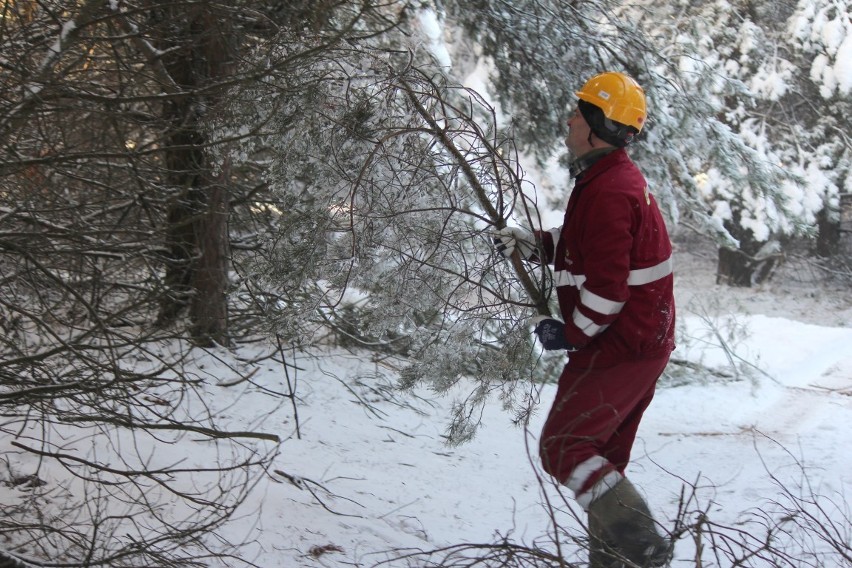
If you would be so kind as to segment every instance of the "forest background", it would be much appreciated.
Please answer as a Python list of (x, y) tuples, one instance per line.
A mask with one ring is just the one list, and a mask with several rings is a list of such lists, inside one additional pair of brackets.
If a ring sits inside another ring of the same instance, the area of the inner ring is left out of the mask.
[[(669, 2), (454, 1), (242, 1), (2, 0), (0, 15), (0, 399), (7, 486), (29, 488), (25, 501), (5, 504), (3, 530), (7, 555), (46, 566), (184, 566), (235, 556), (233, 543), (216, 535), (270, 469), (283, 441), (254, 416), (238, 430), (223, 427), (197, 368), (199, 350), (256, 348), (295, 374), (295, 359), (318, 349), (350, 349), (367, 361), (393, 363), (396, 388), (444, 393), (467, 384), (470, 390), (450, 410), (445, 440), (454, 445), (474, 440), (484, 404), (497, 396), (513, 419), (523, 425), (533, 412), (528, 386), (552, 379), (559, 360), (542, 356), (529, 337), (528, 318), (552, 310), (548, 270), (494, 257), (489, 234), (509, 223), (548, 228), (569, 193), (563, 139), (576, 88), (588, 77), (606, 68), (631, 73), (647, 90), (651, 119), (631, 154), (641, 163), (677, 242), (698, 239), (714, 250), (716, 284), (738, 290), (767, 283), (789, 259), (807, 257), (807, 266), (831, 283), (852, 281), (848, 243), (852, 181), (848, 120), (852, 88), (852, 27), (849, 3), (837, 0)], [(187, 439), (205, 442), (211, 453), (203, 468), (154, 460), (151, 444)], [(673, 382), (714, 374), (694, 361), (675, 359), (666, 374)], [(269, 393), (298, 413), (299, 396), (289, 388)], [(49, 470), (65, 472), (67, 485), (43, 484)], [(232, 380), (258, 388), (250, 372)]]

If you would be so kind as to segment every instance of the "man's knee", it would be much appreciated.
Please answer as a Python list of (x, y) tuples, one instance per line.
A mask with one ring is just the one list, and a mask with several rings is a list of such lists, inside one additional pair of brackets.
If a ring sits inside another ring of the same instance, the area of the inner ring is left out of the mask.
[(579, 440), (570, 436), (551, 436), (542, 438), (539, 447), (539, 453), (543, 470), (562, 484), (567, 484), (569, 479), (577, 468), (582, 464), (598, 454), (597, 449), (587, 440)]

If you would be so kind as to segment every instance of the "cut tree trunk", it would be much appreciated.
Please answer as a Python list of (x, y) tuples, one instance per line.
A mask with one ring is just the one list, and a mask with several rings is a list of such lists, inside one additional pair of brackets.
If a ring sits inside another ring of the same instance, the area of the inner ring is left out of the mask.
[(716, 284), (724, 284), (737, 287), (750, 287), (752, 284), (752, 278), (753, 270), (749, 264), (749, 257), (741, 251), (724, 247), (720, 247), (718, 251), (717, 273)]
[(750, 287), (755, 284), (759, 284), (769, 280), (783, 255), (777, 242), (773, 242), (774, 247), (762, 248), (754, 257), (740, 250), (731, 249), (726, 247), (720, 247), (718, 253), (717, 274), (716, 283), (737, 287)]

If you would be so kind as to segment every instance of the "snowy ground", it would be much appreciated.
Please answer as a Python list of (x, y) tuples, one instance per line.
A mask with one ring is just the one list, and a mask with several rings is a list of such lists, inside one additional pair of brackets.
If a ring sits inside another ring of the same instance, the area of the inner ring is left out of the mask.
[[(506, 535), (511, 542), (553, 550), (551, 514), (543, 502), (555, 499), (560, 508), (553, 518), (571, 534), (580, 534), (579, 525), (548, 483), (541, 486), (534, 448), (541, 422), (554, 393), (554, 386), (541, 387), (539, 409), (527, 431), (513, 425), (497, 399), (484, 412), (481, 431), (471, 444), (447, 448), (442, 439), (451, 397), (437, 398), (423, 392), (413, 399), (393, 390), (393, 366), (369, 362), (347, 353), (300, 359), (297, 380), (299, 438), (291, 408), (285, 404), (260, 426), (285, 438), (269, 477), (262, 482), (248, 506), (260, 509), (260, 522), (249, 516), (232, 524), (230, 531), (255, 541), (244, 550), (244, 558), (265, 568), (371, 566), (386, 560), (388, 566), (424, 565), (424, 558), (399, 560), (400, 553), (435, 549), (461, 543), (496, 543)], [(677, 357), (721, 369), (732, 369), (715, 331), (734, 349), (739, 376), (709, 377), (696, 383), (661, 388), (643, 423), (628, 474), (647, 496), (659, 518), (671, 528), (683, 493), (689, 497), (687, 521), (703, 510), (711, 522), (761, 535), (761, 525), (779, 520), (800, 499), (817, 503), (806, 509), (846, 531), (839, 537), (849, 547), (850, 516), (849, 427), (852, 417), (852, 293), (842, 287), (817, 289), (790, 266), (771, 284), (753, 290), (733, 290), (713, 285), (713, 261), (680, 250), (677, 278), (683, 333)], [(697, 566), (692, 537), (679, 540), (673, 566)], [(265, 366), (253, 378), (256, 384), (284, 390), (282, 370)], [(826, 547), (796, 532), (791, 523), (790, 547), (819, 551)], [(732, 560), (717, 556), (706, 541), (701, 566), (732, 566)], [(814, 560), (802, 554), (799, 566), (849, 565), (830, 557)], [(569, 562), (583, 558), (577, 546), (568, 543), (563, 552)], [(755, 558), (742, 565), (770, 567), (782, 563)], [(234, 408), (235, 421), (249, 410)]]
[[(263, 348), (254, 345), (235, 351), (199, 351), (187, 374), (206, 381), (202, 403), (223, 429), (272, 433), (283, 439), (268, 475), (264, 475), (231, 522), (218, 532), (230, 541), (248, 543), (238, 554), (243, 561), (260, 568), (473, 566), (437, 553), (430, 557), (405, 555), (468, 543), (483, 545), (505, 542), (517, 547), (555, 551), (557, 539), (566, 562), (581, 563), (585, 555), (575, 540), (583, 534), (575, 507), (543, 479), (536, 456), (536, 438), (556, 387), (543, 385), (532, 392), (540, 401), (529, 428), (515, 427), (496, 396), (485, 409), (478, 437), (462, 447), (447, 447), (443, 437), (453, 396), (439, 397), (421, 391), (412, 396), (394, 390), (394, 364), (344, 352), (298, 356), (286, 370), (269, 360), (258, 360)], [(676, 283), (682, 327), (676, 357), (720, 372), (669, 377), (645, 416), (628, 474), (646, 495), (659, 520), (670, 530), (685, 498), (686, 522), (695, 523), (702, 513), (713, 527), (703, 526), (701, 562), (696, 561), (696, 530), (678, 541), (673, 566), (729, 567), (735, 563), (717, 550), (738, 554), (744, 534), (764, 538), (766, 528), (787, 519), (772, 547), (789, 551), (795, 561), (753, 557), (739, 566), (850, 566), (836, 556), (811, 556), (831, 549), (817, 538), (833, 535), (849, 551), (852, 515), (850, 511), (849, 430), (852, 417), (852, 291), (843, 286), (815, 285), (803, 262), (788, 264), (769, 285), (743, 291), (713, 285), (713, 254), (692, 244), (678, 246)], [(216, 458), (216, 449), (189, 438), (146, 446), (137, 438), (120, 442), (153, 460), (196, 467)], [(0, 503), (26, 503), (26, 489), (0, 485)], [(69, 477), (62, 471), (40, 471), (47, 488), (62, 487)], [(808, 519), (824, 524), (817, 533), (796, 528)], [(28, 472), (36, 463), (7, 464)], [(272, 393), (296, 393), (293, 400)], [(554, 522), (563, 532), (554, 539)], [(477, 568), (502, 566), (488, 561)], [(467, 394), (464, 385), (454, 396)]]

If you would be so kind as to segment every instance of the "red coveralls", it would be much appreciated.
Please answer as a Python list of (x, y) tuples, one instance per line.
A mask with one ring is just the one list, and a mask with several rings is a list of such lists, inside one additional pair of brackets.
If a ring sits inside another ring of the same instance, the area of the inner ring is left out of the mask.
[(562, 227), (539, 233), (548, 262), (554, 265), (554, 282), (568, 342), (579, 349), (571, 354), (559, 380), (557, 394), (539, 440), (543, 469), (574, 491), (579, 503), (584, 507), (620, 480), (627, 465), (641, 417), (653, 397), (655, 386), (674, 347), (675, 314), (670, 241), (663, 218), (642, 174), (623, 149), (617, 149), (597, 160), (578, 177), (568, 203)]

